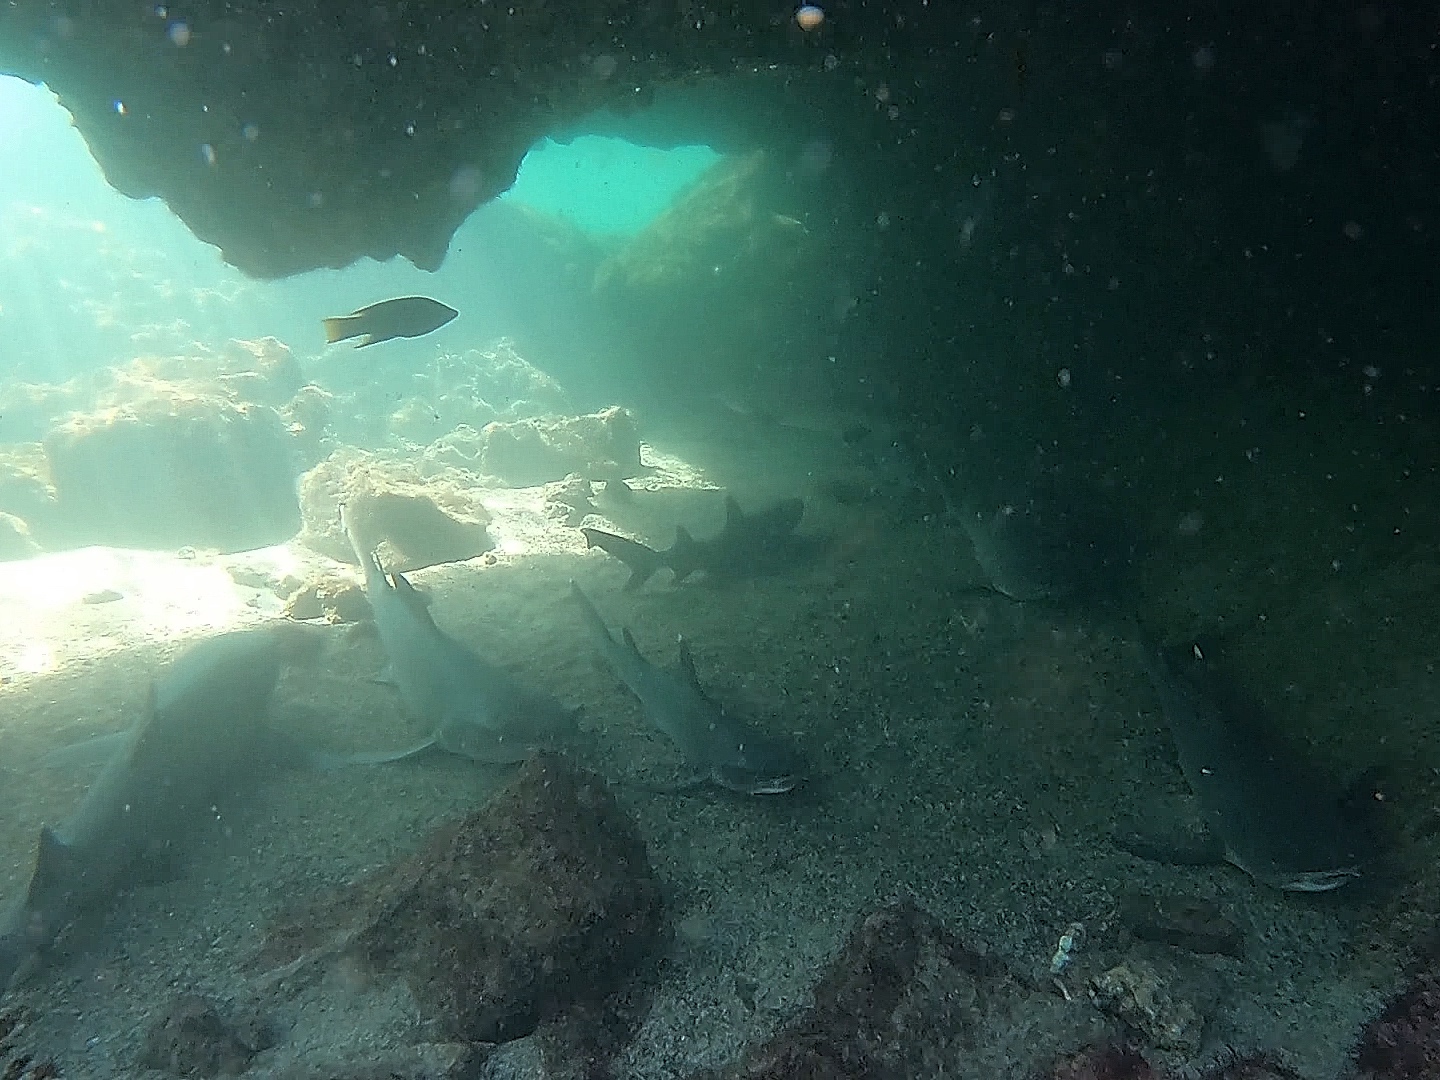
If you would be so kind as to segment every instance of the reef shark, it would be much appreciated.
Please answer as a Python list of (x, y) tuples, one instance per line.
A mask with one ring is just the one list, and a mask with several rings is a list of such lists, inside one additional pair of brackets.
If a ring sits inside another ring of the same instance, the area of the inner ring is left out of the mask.
[(0, 992), (30, 960), (49, 950), (69, 925), (98, 909), (116, 893), (145, 854), (162, 854), (183, 842), (186, 828), (203, 818), (224, 786), (267, 761), (278, 763), (277, 734), (264, 723), (283, 660), (295, 654), (294, 635), (271, 629), (253, 629), (221, 635), (196, 645), (177, 658), (151, 690), (144, 717), (123, 736), (73, 814), (56, 828), (42, 827), (34, 870), (27, 888), (0, 921)]
[(1272, 738), (1267, 721), (1256, 708), (1219, 700), (1203, 692), (1190, 676), (1175, 673), (1161, 649), (1143, 645), (1147, 673), (1162, 704), (1182, 770), (1197, 799), (1213, 846), (1210, 854), (1238, 867), (1260, 882), (1286, 891), (1323, 892), (1338, 888), (1359, 875), (1373, 839), (1341, 793)]
[(536, 748), (574, 732), (579, 710), (567, 708), (548, 694), (529, 687), (502, 668), (487, 661), (437, 627), (424, 601), (401, 573), (384, 574), (371, 547), (363, 545), (341, 507), (341, 521), (364, 572), (365, 589), (388, 661), (388, 673), (412, 719), (426, 725), (430, 733), (418, 744), (398, 751), (333, 758), (332, 764), (368, 764), (398, 760), (435, 748), (493, 765), (526, 759)]
[(713, 702), (701, 689), (687, 642), (680, 640), (678, 669), (666, 670), (649, 663), (640, 652), (628, 628), (622, 630), (623, 642), (617, 642), (585, 593), (572, 580), (571, 591), (583, 613), (597, 649), (613, 672), (639, 700), (648, 721), (671, 739), (688, 763), (717, 785), (746, 795), (779, 794), (792, 790), (802, 779), (806, 768), (799, 751), (786, 741), (760, 734)]
[(725, 497), (726, 520), (721, 532), (711, 539), (697, 540), (682, 526), (676, 526), (674, 545), (662, 551), (624, 537), (589, 527), (581, 529), (589, 548), (599, 547), (625, 564), (632, 573), (624, 589), (635, 590), (662, 568), (669, 568), (677, 585), (700, 570), (714, 576), (765, 572), (792, 561), (802, 550), (813, 544), (794, 535), (804, 512), (804, 501), (797, 498), (783, 500), (747, 516), (733, 497)]
[(972, 545), (973, 554), (994, 591), (1014, 601), (1114, 598), (1120, 593), (1135, 560), (1137, 550), (1136, 533), (1097, 493), (1080, 488), (1065, 492), (1041, 489), (1016, 503), (1003, 505), (987, 515), (964, 506), (956, 516)]

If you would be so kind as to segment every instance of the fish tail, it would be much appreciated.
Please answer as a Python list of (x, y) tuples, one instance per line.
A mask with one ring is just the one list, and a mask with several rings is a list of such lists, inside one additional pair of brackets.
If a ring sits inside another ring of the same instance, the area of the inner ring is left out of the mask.
[(352, 324), (359, 321), (358, 315), (323, 318), (322, 323), (328, 345), (357, 336), (364, 332), (361, 328), (351, 328)]
[(590, 528), (582, 528), (582, 533), (585, 537), (588, 548), (598, 547), (625, 564), (631, 570), (631, 576), (624, 587), (627, 592), (637, 589), (667, 563), (663, 554), (641, 543), (610, 533)]
[(604, 621), (588, 597), (580, 588), (573, 578), (570, 582), (570, 589), (572, 597), (579, 603), (587, 624), (595, 635), (603, 637), (612, 644), (614, 640)]

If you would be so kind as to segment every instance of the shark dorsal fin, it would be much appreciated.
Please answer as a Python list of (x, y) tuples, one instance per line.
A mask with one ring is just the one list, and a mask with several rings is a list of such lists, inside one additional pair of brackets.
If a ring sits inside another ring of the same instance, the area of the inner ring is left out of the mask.
[(142, 714), (123, 735), (115, 750), (115, 758), (138, 753), (137, 748), (148, 739), (152, 739), (159, 708), (159, 691), (157, 681), (152, 678), (147, 685), (146, 696)]
[(683, 582), (693, 573), (700, 569), (703, 556), (701, 545), (696, 542), (690, 532), (682, 526), (676, 525), (675, 541), (671, 549), (665, 553), (668, 565), (672, 571), (675, 583)]
[(696, 673), (694, 659), (688, 641), (681, 635), (677, 640), (678, 650), (679, 667), (682, 674), (692, 685), (698, 688), (700, 684)]
[(745, 516), (736, 499), (731, 495), (727, 494), (725, 501), (726, 519), (725, 526), (727, 530), (738, 528), (744, 525)]
[(30, 895), (41, 895), (56, 882), (66, 880), (70, 875), (73, 855), (68, 845), (48, 826), (41, 826), (35, 869), (29, 887)]
[(410, 612), (424, 622), (434, 626), (433, 617), (424, 599), (403, 574), (396, 572), (389, 575), (394, 590)]

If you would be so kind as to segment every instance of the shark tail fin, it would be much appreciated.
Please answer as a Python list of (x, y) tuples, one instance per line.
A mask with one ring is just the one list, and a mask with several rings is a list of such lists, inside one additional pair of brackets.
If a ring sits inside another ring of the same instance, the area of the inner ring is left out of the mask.
[(590, 528), (580, 530), (586, 539), (587, 548), (599, 548), (624, 563), (631, 570), (631, 576), (624, 587), (627, 592), (638, 588), (666, 564), (665, 556), (644, 544), (614, 534)]
[(576, 582), (572, 579), (570, 583), (571, 594), (580, 606), (587, 624), (596, 636), (603, 636), (606, 640), (613, 643), (614, 639), (604, 621), (593, 604)]
[[(700, 569), (703, 557), (702, 547), (683, 526), (677, 526), (674, 544), (666, 554), (666, 559), (674, 575), (674, 580), (677, 584), (683, 581)], [(733, 505), (733, 498), (728, 502)]]

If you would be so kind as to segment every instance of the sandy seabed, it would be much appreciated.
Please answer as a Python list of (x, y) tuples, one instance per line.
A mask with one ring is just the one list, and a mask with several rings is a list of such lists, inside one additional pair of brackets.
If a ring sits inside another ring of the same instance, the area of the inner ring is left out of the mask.
[[(906, 895), (1019, 968), (1045, 978), (1059, 935), (1080, 922), (1084, 936), (1055, 988), (1084, 1004), (1085, 980), (1133, 954), (1116, 916), (1126, 890), (1151, 888), (1216, 901), (1246, 930), (1244, 960), (1169, 952), (1172, 991), (1211, 1003), (1203, 1056), (1228, 1046), (1269, 1049), (1306, 1078), (1343, 1075), (1357, 1031), (1396, 984), (1391, 952), (1372, 948), (1375, 910), (1361, 892), (1301, 898), (1262, 888), (1232, 868), (1170, 868), (1137, 860), (1109, 840), (1118, 820), (1185, 818), (1188, 794), (1153, 695), (1127, 644), (1091, 611), (1011, 602), (973, 587), (978, 573), (961, 530), (866, 502), (853, 507), (812, 496), (802, 530), (832, 537), (827, 554), (782, 576), (671, 587), (663, 576), (636, 592), (622, 592), (626, 571), (558, 523), (548, 550), (438, 567), (412, 575), (434, 595), (434, 618), (449, 633), (584, 710), (583, 733), (570, 753), (606, 777), (639, 824), (664, 884), (673, 934), (652, 1009), (616, 1065), (618, 1076), (657, 1080), (724, 1063), (795, 1013), (857, 919), (885, 900)], [(413, 850), (433, 826), (479, 805), (509, 773), (435, 754), (386, 767), (275, 771), (246, 796), (218, 806), (172, 875), (124, 891), (79, 952), (32, 976), (11, 997), (31, 1017), (28, 1044), (75, 1079), (138, 1075), (134, 1057), (156, 1012), (179, 993), (203, 993), (223, 1005), (252, 997), (255, 954), (276, 914)], [(81, 797), (94, 769), (43, 764), (54, 749), (132, 723), (163, 660), (193, 635), (278, 616), (278, 601), (263, 589), (236, 584), (235, 565), (278, 574), (324, 561), (287, 548), (227, 560), (93, 551), (9, 564), (1, 577), (0, 755), (7, 810), (0, 824), (0, 896), (23, 889), (40, 825), (60, 821)], [(673, 751), (595, 658), (566, 590), (575, 577), (613, 625), (627, 624), (652, 660), (673, 662), (677, 633), (691, 641), (701, 679), (718, 697), (799, 740), (813, 766), (813, 779), (793, 796), (749, 799), (709, 789), (662, 796), (646, 788), (682, 773)], [(375, 681), (384, 661), (373, 633), (337, 626), (318, 663), (285, 673), (272, 722), (318, 748), (370, 750), (414, 741), (392, 688)], [(279, 1043), (254, 1061), (257, 1077), (322, 1053), (365, 1053), (431, 1039), (404, 987), (339, 975), (276, 1006)]]

